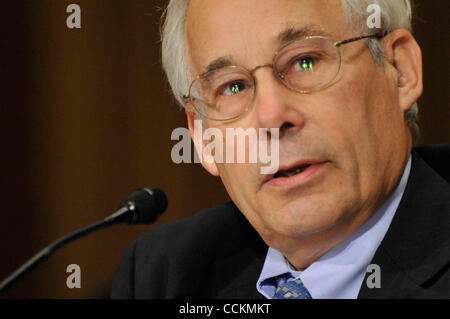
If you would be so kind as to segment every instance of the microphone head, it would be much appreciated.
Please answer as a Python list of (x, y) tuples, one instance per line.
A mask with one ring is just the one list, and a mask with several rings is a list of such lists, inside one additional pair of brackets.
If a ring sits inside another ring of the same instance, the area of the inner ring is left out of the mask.
[(122, 205), (127, 207), (132, 214), (131, 218), (129, 219), (129, 223), (134, 224), (148, 224), (154, 222), (167, 208), (168, 204), (168, 200), (163, 190), (156, 188), (140, 188), (133, 192)]

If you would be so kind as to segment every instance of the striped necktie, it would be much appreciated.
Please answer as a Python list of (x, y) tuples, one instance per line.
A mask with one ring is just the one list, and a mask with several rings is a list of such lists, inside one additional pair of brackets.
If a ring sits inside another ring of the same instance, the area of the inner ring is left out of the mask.
[(275, 294), (273, 299), (312, 299), (312, 297), (300, 279), (292, 280), (288, 280), (291, 276), (288, 274), (284, 274), (276, 277), (276, 285), (277, 285)]

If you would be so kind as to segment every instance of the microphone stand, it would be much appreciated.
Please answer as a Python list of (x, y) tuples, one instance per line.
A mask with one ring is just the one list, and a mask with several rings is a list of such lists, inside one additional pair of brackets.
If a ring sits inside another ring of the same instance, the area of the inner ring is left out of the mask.
[(46, 247), (30, 259), (13, 273), (0, 283), (0, 294), (6, 290), (18, 280), (31, 270), (44, 261), (57, 250), (70, 242), (97, 230), (102, 229), (115, 224), (121, 223), (129, 219), (128, 213), (134, 210), (134, 205), (130, 202), (113, 214), (100, 221), (98, 221), (87, 226), (72, 232), (62, 237)]

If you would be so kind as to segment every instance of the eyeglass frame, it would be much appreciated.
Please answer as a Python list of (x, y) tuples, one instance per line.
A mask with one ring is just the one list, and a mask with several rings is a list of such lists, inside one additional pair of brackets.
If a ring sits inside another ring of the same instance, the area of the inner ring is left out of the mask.
[[(256, 92), (256, 84), (257, 82), (254, 73), (259, 69), (268, 67), (272, 68), (274, 76), (287, 88), (292, 91), (302, 94), (307, 94), (323, 90), (329, 87), (339, 74), (342, 64), (342, 57), (339, 48), (342, 45), (369, 38), (374, 38), (381, 39), (386, 35), (380, 34), (374, 34), (370, 35), (366, 35), (355, 37), (340, 41), (334, 42), (329, 38), (324, 36), (307, 36), (295, 41), (292, 41), (283, 46), (275, 52), (270, 64), (256, 66), (251, 71), (242, 66), (234, 65), (226, 66), (226, 68), (234, 68), (246, 71), (252, 78), (253, 83), (255, 83), (255, 90), (253, 94)], [(293, 43), (311, 39), (316, 39), (318, 38), (325, 39), (331, 42), (338, 49), (339, 59), (339, 66), (336, 73), (332, 79), (327, 83), (311, 90), (299, 90), (288, 85), (284, 80), (284, 75), (280, 73), (276, 74), (274, 66), (280, 52)], [(196, 111), (209, 120), (221, 122), (230, 122), (235, 120), (244, 115), (250, 108), (254, 100), (254, 95), (249, 105), (240, 114), (228, 119), (215, 119), (203, 114), (196, 108), (191, 95), (191, 88), (198, 79), (213, 71), (207, 71), (199, 75), (190, 83), (188, 95), (183, 95), (184, 104), (192, 103)]]

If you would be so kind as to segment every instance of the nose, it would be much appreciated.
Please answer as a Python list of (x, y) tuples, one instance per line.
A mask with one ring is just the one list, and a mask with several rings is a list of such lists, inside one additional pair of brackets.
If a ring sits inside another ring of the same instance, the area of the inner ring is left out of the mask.
[(275, 76), (270, 68), (262, 68), (254, 75), (256, 83), (256, 89), (254, 103), (255, 111), (259, 127), (268, 129), (275, 128), (280, 129), (280, 139), (286, 130), (302, 129), (305, 124), (305, 118), (301, 108), (302, 99), (301, 94), (293, 92), (283, 85)]

